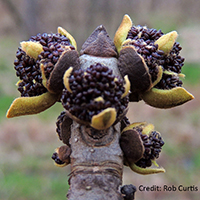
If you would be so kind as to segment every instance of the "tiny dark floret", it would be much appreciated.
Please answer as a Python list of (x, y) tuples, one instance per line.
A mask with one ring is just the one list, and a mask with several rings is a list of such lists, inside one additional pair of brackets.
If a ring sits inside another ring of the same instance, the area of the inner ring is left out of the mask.
[(60, 158), (59, 158), (57, 153), (56, 152), (54, 153), (53, 154), (51, 158), (53, 159), (56, 164), (61, 165), (65, 164), (65, 162), (61, 161)]

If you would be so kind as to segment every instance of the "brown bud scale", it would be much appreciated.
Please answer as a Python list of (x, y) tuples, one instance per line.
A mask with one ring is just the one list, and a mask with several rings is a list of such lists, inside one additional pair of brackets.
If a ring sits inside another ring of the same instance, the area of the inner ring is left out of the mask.
[(64, 111), (62, 111), (60, 115), (58, 117), (56, 123), (56, 131), (60, 140), (62, 140), (61, 131), (60, 123), (61, 124), (62, 124), (64, 120), (65, 115), (66, 117), (66, 112)]
[(60, 115), (58, 117), (56, 123), (56, 131), (60, 140), (65, 144), (68, 144), (66, 145), (70, 146), (69, 141), (71, 134), (71, 124), (73, 123), (72, 119), (68, 117), (65, 111), (62, 111)]

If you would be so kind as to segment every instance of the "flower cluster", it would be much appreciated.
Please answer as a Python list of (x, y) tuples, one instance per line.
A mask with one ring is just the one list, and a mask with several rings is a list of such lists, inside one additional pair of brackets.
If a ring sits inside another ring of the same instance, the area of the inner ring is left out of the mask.
[(151, 106), (158, 108), (170, 108), (184, 103), (194, 98), (192, 95), (182, 87), (182, 82), (179, 78), (185, 76), (181, 73), (181, 69), (184, 63), (184, 59), (180, 55), (180, 50), (182, 49), (176, 39), (178, 35), (176, 31), (173, 31), (167, 34), (163, 34), (161, 30), (150, 29), (145, 26), (133, 26), (131, 20), (128, 15), (125, 15), (115, 35), (114, 42), (119, 54), (119, 69), (122, 75), (127, 74), (131, 83), (131, 88), (130, 101), (138, 101), (143, 100)]
[[(24, 43), (22, 43), (22, 47), (19, 47), (16, 55), (16, 59), (14, 62), (16, 74), (20, 79), (18, 83), (18, 89), (22, 96), (37, 96), (47, 92), (46, 88), (43, 84), (42, 72), (40, 68), (41, 62), (44, 66), (44, 74), (47, 80), (50, 76), (50, 75), (54, 68), (63, 51), (64, 51), (66, 47), (70, 47), (73, 51), (75, 48), (70, 44), (70, 40), (65, 36), (58, 33), (54, 34), (54, 33), (50, 34), (45, 33), (39, 34), (30, 38), (28, 42), (33, 42), (42, 45), (42, 50), (36, 59), (31, 56), (33, 55), (28, 55), (23, 49)], [(30, 44), (32, 43), (25, 43)]]
[[(164, 168), (149, 168), (154, 164), (158, 167), (156, 160), (159, 156), (164, 142), (160, 133), (155, 130), (153, 125), (145, 122), (130, 124), (126, 116), (129, 101), (135, 102), (143, 100), (151, 106), (158, 108), (169, 108), (180, 105), (194, 98), (193, 95), (183, 88), (183, 82), (179, 79), (184, 76), (181, 71), (185, 59), (180, 56), (181, 46), (175, 41), (178, 35), (176, 31), (165, 34), (160, 30), (150, 29), (145, 26), (134, 26), (129, 16), (125, 15), (112, 41), (103, 26), (99, 26), (85, 42), (79, 54), (77, 50), (76, 41), (65, 29), (58, 27), (58, 33), (44, 33), (33, 36), (27, 41), (21, 42), (21, 46), (18, 48), (14, 65), (17, 77), (20, 79), (17, 84), (21, 96), (13, 101), (7, 113), (8, 118), (24, 115), (35, 114), (43, 111), (47, 109), (57, 102), (62, 103), (65, 110), (60, 115), (57, 120), (57, 131), (59, 138), (65, 145), (57, 149), (53, 154), (52, 158), (58, 166), (64, 166), (70, 163), (70, 155), (71, 151), (70, 147), (71, 127), (74, 121), (84, 126), (84, 125), (96, 131), (104, 131), (119, 122), (121, 123), (121, 135), (119, 143), (124, 155), (124, 164), (127, 165), (134, 171), (141, 174), (147, 174), (164, 172)], [(129, 194), (133, 196), (134, 192), (131, 187)]]
[(161, 134), (156, 131), (153, 131), (148, 135), (143, 134), (141, 129), (139, 129), (140, 136), (143, 142), (144, 148), (145, 148), (143, 156), (140, 160), (135, 163), (138, 166), (143, 168), (150, 167), (152, 164), (152, 160), (158, 159), (159, 157), (159, 155), (162, 149), (163, 144), (164, 146), (164, 141), (163, 141), (161, 136), (159, 135)]
[[(184, 58), (183, 58), (179, 55), (182, 48), (183, 47), (180, 47), (179, 43), (175, 42), (170, 52), (167, 54), (162, 50), (159, 49), (159, 45), (155, 42), (164, 35), (161, 30), (152, 29), (146, 28), (148, 27), (137, 26), (133, 26), (129, 32), (128, 31), (127, 39), (131, 39), (131, 43), (130, 44), (134, 46), (138, 54), (140, 54), (143, 58), (149, 69), (149, 72), (151, 76), (152, 82), (154, 82), (157, 78), (159, 72), (157, 68), (157, 66), (162, 66), (163, 71), (168, 71), (176, 73), (181, 73), (181, 69), (184, 63)], [(163, 75), (159, 83), (155, 85), (155, 88), (164, 89), (171, 89), (175, 87), (180, 87), (182, 86), (182, 82), (176, 74), (163, 74)]]
[(14, 62), (15, 67), (14, 67), (16, 71), (16, 74), (20, 79), (21, 80), (17, 83), (19, 92), (21, 93), (21, 96), (35, 96), (40, 95), (46, 92), (48, 90), (43, 86), (42, 81), (42, 76), (38, 65), (36, 65), (36, 60), (27, 55), (25, 51), (22, 50), (22, 48), (18, 48), (16, 55), (16, 59)]
[(106, 109), (111, 108), (115, 108), (117, 117), (123, 114), (126, 109), (128, 105), (128, 96), (122, 96), (125, 92), (124, 81), (119, 77), (114, 76), (112, 70), (105, 66), (100, 63), (92, 65), (88, 68), (85, 71), (81, 69), (74, 71), (72, 75), (70, 76), (68, 81), (69, 85), (70, 91), (66, 89), (63, 92), (61, 100), (62, 100), (63, 107), (76, 117), (81, 120), (90, 122), (93, 116), (97, 115)]

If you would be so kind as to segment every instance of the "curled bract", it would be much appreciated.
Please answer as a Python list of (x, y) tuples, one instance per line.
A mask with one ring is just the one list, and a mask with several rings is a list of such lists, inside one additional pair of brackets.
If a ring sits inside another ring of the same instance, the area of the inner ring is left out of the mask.
[(163, 167), (153, 168), (143, 168), (139, 167), (135, 164), (132, 164), (128, 166), (132, 169), (131, 170), (139, 174), (143, 175), (147, 175), (161, 173), (165, 173), (165, 169)]
[(27, 56), (28, 56), (35, 59), (36, 60), (43, 50), (43, 46), (38, 42), (28, 41), (24, 41), (20, 43), (21, 47), (24, 52), (26, 52)]
[(151, 90), (147, 92), (142, 95), (142, 98), (148, 105), (159, 108), (169, 108), (177, 106), (187, 102), (188, 101), (192, 100), (194, 97), (193, 95), (183, 88), (181, 87), (176, 87), (169, 90), (164, 90), (156, 88), (152, 88)]
[(156, 44), (158, 45), (158, 49), (163, 51), (166, 55), (167, 54), (173, 49), (174, 43), (175, 43), (178, 36), (178, 33), (175, 31), (171, 31), (173, 32), (170, 32), (164, 35), (157, 39), (154, 43), (156, 46)]
[(56, 103), (58, 100), (59, 99), (57, 95), (53, 94), (49, 93), (51, 92), (47, 92), (43, 94), (38, 96), (30, 97), (19, 97), (14, 100), (11, 105), (6, 114), (7, 118), (17, 117), (18, 116), (35, 114), (39, 113), (47, 109)]
[(114, 43), (116, 47), (118, 52), (120, 52), (122, 47), (123, 42), (126, 40), (127, 36), (128, 33), (132, 26), (132, 21), (130, 17), (128, 16), (130, 15), (125, 14), (127, 15), (124, 15), (123, 19), (118, 29), (115, 34), (114, 39)]
[(66, 36), (70, 41), (71, 45), (75, 47), (75, 50), (77, 50), (77, 45), (76, 41), (72, 35), (63, 28), (62, 27), (58, 27), (58, 33), (60, 33), (62, 35)]
[(107, 108), (103, 110), (99, 113), (96, 115), (92, 116), (91, 123), (90, 125), (94, 128), (100, 130), (109, 128), (114, 122), (115, 122), (117, 113), (116, 114), (116, 109), (111, 107), (109, 108)]

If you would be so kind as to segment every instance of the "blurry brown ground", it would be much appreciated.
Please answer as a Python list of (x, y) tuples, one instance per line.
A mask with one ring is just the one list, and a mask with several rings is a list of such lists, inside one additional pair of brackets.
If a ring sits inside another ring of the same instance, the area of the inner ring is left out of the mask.
[[(62, 191), (61, 199), (65, 199), (65, 194), (68, 190), (63, 191), (60, 182), (67, 186), (67, 181), (69, 170), (69, 166), (64, 169), (56, 168), (50, 159), (51, 155), (56, 147), (63, 144), (58, 140), (55, 131), (55, 122), (57, 117), (63, 108), (59, 104), (38, 116), (32, 116), (13, 119), (5, 119), (6, 110), (13, 99), (19, 95), (14, 84), (18, 81), (13, 68), (13, 62), (15, 58), (15, 53), (21, 40), (27, 40), (32, 35), (41, 32), (56, 32), (57, 26), (62, 26), (72, 33), (76, 40), (80, 49), (84, 41), (89, 35), (98, 25), (103, 24), (112, 38), (124, 14), (128, 13), (131, 17), (134, 23), (156, 28), (161, 29), (165, 32), (176, 29), (179, 33), (179, 41), (183, 48), (182, 54), (186, 59), (187, 66), (195, 66), (199, 71), (200, 65), (200, 38), (199, 40), (200, 30), (199, 22), (200, 16), (200, 1), (192, 0), (170, 0), (166, 1), (162, 0), (146, 0), (142, 1), (136, 0), (125, 0), (121, 1), (117, 0), (78, 0), (74, 1), (66, 0), (45, 0), (41, 1), (31, 0), (1, 0), (0, 5), (0, 124), (0, 199), (4, 200), (11, 199), (40, 199), (39, 196), (44, 194), (48, 191), (53, 190), (49, 182), (53, 181), (57, 178), (58, 182), (55, 183), (57, 192)], [(160, 200), (171, 199), (194, 200), (199, 199), (200, 189), (200, 137), (199, 133), (200, 127), (200, 96), (199, 89), (200, 83), (197, 76), (195, 84), (192, 80), (188, 81), (186, 77), (184, 86), (195, 96), (194, 100), (182, 106), (167, 110), (156, 109), (146, 105), (142, 102), (130, 104), (128, 115), (131, 122), (146, 121), (154, 124), (157, 130), (161, 132), (166, 144), (164, 145), (162, 153), (158, 161), (158, 163), (166, 169), (166, 173), (157, 175), (143, 176), (135, 174), (129, 169), (125, 167), (124, 178), (124, 184), (129, 184), (149, 186), (155, 185), (159, 186), (170, 185), (198, 186), (198, 192), (137, 192), (136, 197), (141, 200), (146, 199), (151, 200), (156, 199)], [(30, 193), (36, 193), (32, 184), (33, 191), (28, 191), (22, 189), (25, 188), (29, 178), (32, 182), (34, 176), (38, 176), (38, 180), (45, 184), (36, 190), (40, 195), (33, 197)], [(23, 174), (27, 177), (21, 181), (19, 173)], [(49, 199), (58, 199), (58, 197), (52, 195), (47, 198)], [(47, 177), (44, 181), (41, 177)], [(43, 196), (41, 199), (48, 199)], [(192, 75), (188, 73), (188, 78)], [(16, 184), (20, 181), (20, 186)], [(11, 179), (8, 174), (12, 175)], [(49, 187), (50, 189), (43, 190)]]

